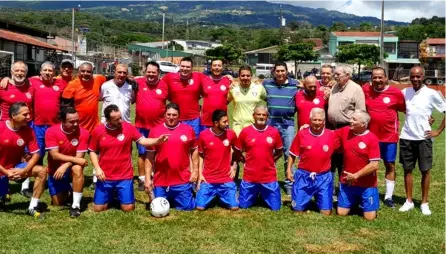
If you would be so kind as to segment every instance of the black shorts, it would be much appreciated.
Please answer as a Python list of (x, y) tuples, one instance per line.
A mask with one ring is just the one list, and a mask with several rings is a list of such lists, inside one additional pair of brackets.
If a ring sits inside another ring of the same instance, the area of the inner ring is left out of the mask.
[(415, 167), (418, 159), (418, 164), (420, 171), (427, 171), (432, 169), (432, 161), (433, 151), (432, 146), (433, 144), (431, 139), (421, 140), (410, 140), (400, 139), (400, 151), (399, 158), (404, 170), (412, 171)]

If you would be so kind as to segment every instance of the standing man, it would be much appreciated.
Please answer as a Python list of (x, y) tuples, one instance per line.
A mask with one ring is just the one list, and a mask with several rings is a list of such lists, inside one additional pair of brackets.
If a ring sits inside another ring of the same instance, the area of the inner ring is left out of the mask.
[(228, 129), (229, 125), (228, 117), (226, 112), (222, 110), (215, 110), (212, 116), (214, 126), (203, 131), (200, 135), (198, 142), (199, 152), (204, 162), (203, 168), (200, 169), (199, 177), (197, 185), (198, 192), (196, 198), (196, 205), (198, 210), (204, 210), (215, 197), (217, 196), (225, 206), (232, 210), (238, 210), (238, 203), (236, 199), (237, 186), (233, 180), (236, 172), (236, 165), (232, 158), (232, 147), (236, 144), (237, 137), (234, 131)]
[[(194, 131), (190, 126), (179, 121), (179, 117), (181, 113), (179, 105), (170, 102), (166, 107), (164, 124), (159, 125), (151, 130), (149, 137), (162, 136), (169, 136), (169, 140), (165, 143), (155, 147), (151, 147), (147, 154), (145, 177), (145, 182), (146, 192), (150, 195), (153, 193), (155, 197), (165, 197), (170, 203), (170, 204), (178, 210), (191, 210), (195, 209), (195, 201), (193, 195), (193, 183), (197, 182), (199, 158), (197, 147), (197, 142)], [(151, 178), (153, 170), (154, 172), (153, 183)]]
[[(284, 147), (284, 172), (286, 176), (286, 169), (289, 153), (289, 149), (295, 135), (294, 118), (296, 111), (296, 95), (298, 92), (298, 81), (288, 78), (288, 70), (285, 62), (278, 62), (274, 64), (273, 70), (274, 79), (267, 79), (263, 81), (263, 85), (266, 91), (266, 98), (269, 116), (269, 125), (273, 126), (279, 131)], [(286, 194), (290, 196), (292, 188), (292, 183), (287, 178), (285, 181), (285, 186)]]
[(53, 205), (62, 206), (68, 201), (68, 193), (73, 191), (73, 201), (69, 211), (70, 217), (74, 218), (80, 216), (80, 204), (83, 193), (84, 178), (83, 169), (88, 163), (84, 156), (88, 149), (89, 133), (86, 129), (79, 127), (79, 115), (73, 107), (67, 107), (62, 109), (60, 113), (61, 123), (54, 125), (47, 130), (45, 137), (46, 148), (48, 151), (48, 187), (51, 197)]
[(203, 77), (203, 85), (202, 89), (203, 97), (202, 113), (200, 118), (201, 132), (205, 129), (213, 127), (214, 125), (212, 118), (212, 115), (215, 110), (222, 110), (227, 112), (227, 99), (231, 81), (228, 77), (222, 75), (223, 69), (223, 65), (222, 61), (218, 59), (211, 60), (211, 72), (210, 76)]
[(191, 57), (183, 57), (180, 62), (179, 73), (167, 73), (162, 79), (167, 83), (169, 92), (169, 101), (178, 104), (181, 110), (181, 115), (179, 116), (179, 120), (193, 128), (196, 137), (198, 137), (200, 130), (200, 107), (199, 102), (202, 92), (202, 80), (204, 75), (201, 73), (193, 72), (193, 63)]
[[(276, 211), (281, 209), (281, 197), (280, 188), (277, 179), (277, 171), (275, 163), (283, 154), (283, 147), (279, 131), (275, 128), (267, 125), (268, 115), (268, 109), (264, 106), (257, 106), (254, 110), (254, 124), (244, 128), (240, 134), (235, 146), (238, 160), (244, 163), (243, 180), (241, 181), (239, 198), (240, 208), (248, 208), (254, 205), (259, 195), (265, 202), (270, 209)], [(245, 156), (241, 155), (245, 152)]]
[(163, 135), (156, 139), (144, 138), (135, 127), (126, 122), (122, 122), (121, 113), (117, 105), (111, 104), (104, 109), (105, 123), (97, 126), (93, 132), (89, 144), (89, 148), (91, 160), (96, 170), (96, 175), (99, 180), (95, 189), (93, 210), (97, 212), (105, 211), (108, 207), (108, 203), (112, 201), (116, 193), (121, 205), (122, 210), (127, 212), (135, 210), (135, 201), (133, 189), (133, 170), (131, 152), (132, 146), (132, 142), (137, 142), (145, 146), (157, 145), (167, 140), (167, 136)]
[[(166, 103), (168, 96), (168, 91), (167, 84), (159, 78), (160, 71), (159, 70), (159, 64), (153, 61), (146, 63), (146, 68), (145, 77), (135, 79), (138, 85), (138, 90), (136, 94), (135, 107), (136, 114), (135, 115), (135, 126), (144, 137), (148, 137), (150, 130), (163, 123)], [(137, 144), (138, 154), (138, 169), (139, 173), (138, 190), (143, 191), (145, 190), (144, 184), (145, 180), (145, 160), (147, 155), (146, 148), (144, 146)]]
[(318, 80), (317, 85), (319, 90), (321, 90), (327, 97), (329, 94), (331, 89), (336, 82), (333, 79), (333, 70), (332, 66), (328, 64), (325, 64), (321, 67), (320, 72), (321, 80)]
[(439, 136), (444, 129), (445, 125), (445, 119), (444, 116), (438, 130), (432, 130), (428, 120), (435, 108), (440, 112), (444, 114), (446, 111), (446, 104), (439, 92), (429, 88), (423, 84), (424, 76), (424, 70), (421, 66), (416, 66), (411, 68), (410, 72), (411, 88), (405, 88), (402, 92), (405, 98), (406, 108), (406, 119), (400, 135), (400, 162), (403, 166), (405, 178), (406, 203), (399, 209), (402, 213), (414, 209), (414, 204), (412, 200), (413, 184), (413, 179), (412, 172), (415, 167), (417, 162), (422, 175), (421, 185), (422, 189), (422, 193), (421, 210), (424, 215), (432, 215), (428, 203), (428, 195), (431, 175), (433, 151), (433, 138)]
[[(304, 90), (299, 91), (296, 96), (296, 106), (298, 113), (298, 126), (299, 130), (303, 125), (311, 124), (310, 113), (313, 108), (318, 108), (325, 109), (327, 105), (327, 101), (324, 98), (324, 92), (317, 89), (317, 81), (316, 77), (312, 76), (307, 76), (304, 81)], [(324, 125), (325, 123), (325, 117), (324, 119)]]
[(369, 125), (369, 130), (376, 135), (379, 141), (380, 153), (386, 169), (385, 177), (386, 191), (384, 198), (384, 204), (389, 207), (395, 208), (392, 197), (394, 189), (396, 176), (395, 175), (395, 163), (397, 150), (399, 123), (398, 112), (405, 112), (405, 101), (400, 89), (389, 86), (387, 76), (385, 71), (382, 67), (377, 67), (372, 70), (372, 85), (366, 85), (362, 86), (365, 96), (367, 110), (371, 118)]
[(337, 130), (336, 132), (340, 139), (343, 150), (344, 167), (340, 179), (338, 203), (337, 213), (341, 216), (347, 216), (354, 205), (358, 204), (363, 211), (363, 215), (366, 220), (374, 220), (377, 216), (377, 212), (379, 208), (379, 197), (377, 185), (377, 171), (379, 166), (380, 154), (378, 138), (371, 132), (367, 128), (370, 118), (366, 111), (359, 110), (355, 110), (350, 119), (350, 126)]
[[(4, 197), (8, 192), (9, 180), (20, 182), (30, 177), (35, 177), (32, 196), (27, 213), (35, 218), (40, 218), (42, 214), (38, 207), (39, 200), (45, 188), (46, 172), (46, 168), (36, 165), (39, 158), (39, 150), (35, 136), (32, 129), (27, 126), (30, 116), (30, 111), (26, 103), (22, 102), (18, 102), (12, 104), (8, 112), (9, 120), (0, 122), (0, 135), (3, 139), (0, 143), (0, 197)], [(21, 164), (22, 158), (25, 154), (25, 146), (32, 155), (28, 162)], [(0, 198), (0, 203), (4, 204), (4, 198)]]
[(70, 59), (64, 59), (61, 61), (60, 70), (61, 74), (55, 78), (58, 78), (63, 79), (67, 84), (73, 80), (74, 79), (73, 74), (74, 66), (74, 62)]

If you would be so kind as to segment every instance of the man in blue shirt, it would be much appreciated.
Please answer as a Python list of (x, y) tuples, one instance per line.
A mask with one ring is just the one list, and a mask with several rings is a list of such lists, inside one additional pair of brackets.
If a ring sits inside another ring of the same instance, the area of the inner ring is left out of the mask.
[[(272, 71), (275, 79), (268, 79), (264, 80), (263, 84), (267, 94), (267, 103), (269, 114), (269, 125), (273, 126), (279, 130), (282, 140), (284, 148), (284, 172), (286, 175), (287, 159), (288, 161), (289, 150), (295, 135), (295, 117), (296, 109), (295, 96), (299, 89), (299, 81), (288, 78), (288, 72), (286, 62), (277, 62), (274, 66)], [(292, 184), (289, 180), (285, 180), (285, 187), (287, 195), (291, 196)], [(297, 169), (293, 168), (293, 172)]]

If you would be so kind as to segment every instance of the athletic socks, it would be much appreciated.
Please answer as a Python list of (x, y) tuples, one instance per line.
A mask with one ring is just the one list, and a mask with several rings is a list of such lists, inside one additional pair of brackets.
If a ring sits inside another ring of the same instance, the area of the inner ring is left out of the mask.
[(83, 196), (83, 193), (81, 192), (73, 192), (73, 199), (72, 208), (80, 208), (80, 203)]
[(385, 178), (386, 186), (386, 190), (384, 200), (388, 199), (392, 199), (393, 194), (395, 185), (395, 181), (390, 180), (386, 179)]
[(92, 172), (93, 176), (93, 183), (96, 183), (97, 182), (96, 171), (94, 167), (93, 170), (93, 174)]
[(30, 203), (29, 208), (27, 209), (31, 210), (37, 207), (38, 205), (39, 199), (32, 197)]
[(22, 181), (21, 189), (22, 191), (26, 189), (29, 189), (30, 182), (30, 178), (27, 178), (23, 183)]
[(138, 178), (141, 182), (145, 182), (145, 176), (138, 176)]

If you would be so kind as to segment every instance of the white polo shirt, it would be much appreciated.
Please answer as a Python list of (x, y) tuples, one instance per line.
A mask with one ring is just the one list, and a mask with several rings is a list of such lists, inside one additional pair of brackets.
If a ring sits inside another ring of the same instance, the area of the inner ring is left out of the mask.
[(100, 99), (103, 101), (102, 108), (102, 120), (101, 118), (102, 123), (105, 123), (104, 110), (107, 106), (113, 104), (117, 105), (122, 115), (122, 120), (131, 123), (130, 115), (130, 111), (131, 105), (135, 98), (135, 94), (132, 85), (126, 82), (120, 87), (115, 84), (113, 79), (104, 83), (101, 87)]
[(430, 131), (431, 127), (429, 124), (429, 118), (432, 114), (434, 108), (443, 113), (446, 112), (446, 104), (444, 98), (440, 94), (440, 93), (423, 85), (417, 92), (411, 87), (403, 89), (402, 92), (405, 98), (406, 108), (406, 117), (404, 125), (401, 132), (400, 139), (413, 140), (424, 140), (425, 131)]

